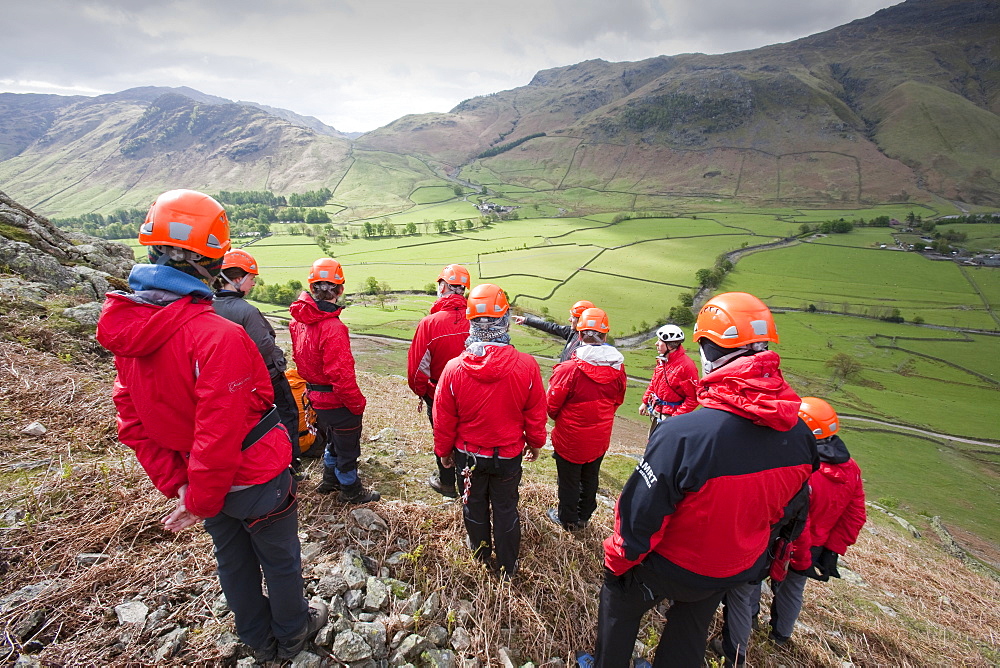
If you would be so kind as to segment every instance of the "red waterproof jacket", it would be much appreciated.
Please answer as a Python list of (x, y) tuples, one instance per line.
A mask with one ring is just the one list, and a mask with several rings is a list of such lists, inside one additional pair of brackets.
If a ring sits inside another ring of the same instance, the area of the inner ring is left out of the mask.
[(320, 410), (346, 407), (356, 415), (362, 415), (367, 403), (357, 383), (354, 360), (347, 328), (339, 318), (342, 307), (324, 302), (318, 304), (308, 292), (303, 292), (289, 309), (293, 319), (289, 327), (292, 340), (293, 356), (299, 374), (308, 384), (332, 386), (332, 391), (309, 390), (308, 396), (313, 408)]
[(782, 378), (777, 353), (767, 351), (735, 360), (702, 378), (699, 388), (700, 410), (671, 418), (656, 428), (636, 469), (625, 484), (616, 506), (616, 531), (604, 542), (606, 566), (618, 576), (644, 560), (692, 586), (709, 587), (749, 582), (765, 566), (772, 530), (785, 516), (785, 510), (818, 465), (815, 437), (797, 415), (801, 400)]
[(623, 355), (611, 345), (580, 345), (570, 359), (555, 366), (549, 382), (547, 397), (547, 413), (555, 422), (551, 436), (553, 447), (558, 455), (573, 463), (582, 464), (591, 462), (604, 455), (609, 446), (616, 408), (624, 402), (627, 381)]
[(649, 385), (643, 396), (642, 402), (650, 406), (650, 410), (667, 416), (678, 415), (693, 411), (698, 405), (696, 390), (698, 379), (697, 369), (693, 361), (686, 355), (682, 345), (667, 354), (667, 360), (658, 360)]
[(204, 518), (218, 514), (231, 487), (268, 482), (288, 467), (292, 455), (285, 429), (277, 426), (245, 451), (241, 451), (242, 440), (273, 405), (273, 388), (258, 348), (241, 327), (215, 314), (210, 300), (200, 301), (188, 296), (162, 307), (123, 293), (109, 293), (97, 327), (97, 340), (114, 354), (117, 371), (113, 397), (118, 413), (117, 424), (120, 441), (132, 449), (154, 485), (169, 498), (177, 497), (180, 486), (187, 484), (185, 504), (189, 512)]
[(430, 310), (430, 314), (422, 319), (416, 329), (408, 354), (408, 385), (418, 397), (432, 396), (437, 382), (447, 362), (461, 354), (465, 349), (465, 341), (469, 333), (469, 325), (465, 316), (466, 306), (466, 297), (456, 294), (450, 294), (436, 300)]
[(811, 546), (825, 547), (841, 555), (855, 542), (866, 521), (865, 499), (861, 471), (855, 460), (851, 458), (842, 440), (836, 434), (829, 441), (818, 446), (821, 463), (819, 470), (813, 473), (809, 480), (810, 490), (808, 520), (804, 531), (793, 544), (791, 567), (801, 571), (808, 568), (812, 562)]
[(433, 407), (435, 454), (441, 457), (449, 456), (456, 449), (475, 455), (493, 456), (494, 452), (501, 458), (514, 458), (522, 453), (526, 444), (532, 448), (542, 448), (546, 439), (545, 393), (538, 364), (530, 355), (518, 351), (510, 344), (474, 344), (462, 354), (447, 363), (436, 388)]

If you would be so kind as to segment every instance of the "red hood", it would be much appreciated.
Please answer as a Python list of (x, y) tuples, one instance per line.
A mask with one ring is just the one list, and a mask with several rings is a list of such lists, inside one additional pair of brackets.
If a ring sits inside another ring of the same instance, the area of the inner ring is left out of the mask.
[(819, 472), (834, 483), (843, 484), (847, 483), (849, 479), (847, 472), (839, 465), (826, 462), (821, 462)]
[(467, 307), (467, 301), (465, 297), (461, 295), (453, 293), (439, 298), (435, 301), (430, 310), (431, 314), (444, 310), (461, 311), (465, 311)]
[(495, 345), (487, 344), (482, 346), (485, 354), (477, 355), (468, 349), (459, 357), (459, 363), (469, 374), (473, 378), (480, 382), (487, 383), (492, 383), (509, 374), (511, 364), (513, 364), (517, 356), (517, 351), (512, 345)]
[(755, 424), (787, 432), (799, 421), (798, 415), (801, 399), (784, 380), (779, 368), (780, 358), (774, 351), (765, 351), (757, 354), (739, 358), (703, 377), (699, 383), (697, 393), (699, 403), (705, 407), (720, 409), (750, 419)]
[(295, 302), (293, 302), (289, 308), (292, 317), (299, 322), (306, 324), (311, 324), (329, 318), (338, 316), (343, 309), (339, 307), (332, 311), (326, 311), (321, 309), (311, 295), (307, 292), (303, 291)]
[[(211, 301), (196, 300), (189, 296), (183, 297), (167, 306), (160, 306), (141, 301), (124, 293), (108, 293), (98, 324), (96, 338), (100, 344), (117, 356), (128, 357), (142, 357), (157, 351), (183, 325), (192, 319), (201, 315), (214, 313)], [(193, 302), (195, 308), (185, 308)]]

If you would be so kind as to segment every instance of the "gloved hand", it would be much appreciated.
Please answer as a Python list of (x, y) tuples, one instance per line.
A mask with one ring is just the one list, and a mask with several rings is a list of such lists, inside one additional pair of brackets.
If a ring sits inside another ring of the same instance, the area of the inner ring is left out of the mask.
[(811, 564), (808, 568), (802, 570), (798, 569), (789, 569), (793, 572), (799, 575), (824, 582), (828, 581), (829, 577), (825, 573), (821, 572), (815, 564)]
[[(818, 559), (818, 566), (827, 577), (841, 578), (840, 574), (837, 568), (837, 564), (839, 556), (838, 553), (823, 547)], [(817, 565), (817, 560), (814, 560), (814, 565)]]

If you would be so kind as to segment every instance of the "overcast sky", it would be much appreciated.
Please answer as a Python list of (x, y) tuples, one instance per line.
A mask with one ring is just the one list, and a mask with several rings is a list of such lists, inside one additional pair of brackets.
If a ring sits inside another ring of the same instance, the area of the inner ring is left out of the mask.
[(0, 60), (0, 92), (98, 95), (139, 86), (188, 86), (209, 94), (261, 103), (316, 117), (342, 131), (368, 131), (409, 113), (446, 112), (464, 99), (526, 85), (537, 71), (596, 58), (620, 62), (691, 52), (724, 53), (789, 41), (867, 16), (897, 0), (386, 0), (21, 0), (4, 4)]

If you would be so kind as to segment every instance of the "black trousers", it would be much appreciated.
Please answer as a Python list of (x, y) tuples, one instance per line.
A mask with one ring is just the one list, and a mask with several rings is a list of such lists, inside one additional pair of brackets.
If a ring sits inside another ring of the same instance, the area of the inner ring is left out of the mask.
[(495, 551), (497, 568), (508, 576), (515, 574), (521, 539), (520, 519), (517, 506), (519, 499), (519, 485), (522, 474), (522, 457), (507, 459), (473, 456), (456, 450), (454, 454), (460, 495), (465, 489), (465, 479), (463, 471), (467, 465), (472, 471), (470, 477), (471, 487), (467, 501), (463, 506), (463, 519), (475, 558), (488, 562)]
[[(445, 467), (442, 463), (441, 458), (435, 455), (436, 464), (440, 481), (444, 487), (456, 488), (456, 478), (455, 467)], [(433, 413), (432, 413), (434, 398), (432, 393), (423, 397), (426, 407), (427, 415), (433, 430)]]
[(292, 460), (294, 461), (300, 458), (299, 438), (299, 416), (298, 407), (286, 376), (282, 372), (271, 376), (271, 381), (274, 393), (274, 403), (279, 413), (281, 422), (288, 430), (292, 451)]
[(573, 463), (554, 453), (557, 468), (558, 510), (559, 519), (565, 526), (588, 521), (597, 508), (596, 495), (599, 483), (599, 474), (603, 456), (591, 462), (583, 464)]
[[(242, 641), (253, 649), (265, 649), (276, 641), (279, 647), (292, 644), (301, 636), (308, 623), (308, 604), (304, 597), (296, 509), (292, 495), (294, 489), (291, 474), (286, 470), (271, 481), (227, 494), (222, 511), (218, 515), (205, 519), (204, 524), (213, 541), (221, 587), (234, 616), (237, 633)], [(263, 594), (262, 576), (267, 585), (268, 595)]]
[(362, 431), (362, 416), (354, 414), (346, 407), (331, 409), (316, 409), (318, 427), (323, 431), (327, 445), (323, 460), (325, 468), (334, 469), (339, 482), (345, 486), (352, 485), (358, 481), (357, 464), (361, 451), (360, 442)]
[(728, 588), (712, 589), (695, 588), (659, 574), (644, 561), (619, 577), (607, 570), (600, 596), (597, 645), (595, 652), (595, 668), (630, 668), (635, 641), (644, 613), (666, 599), (672, 601), (666, 615), (667, 621), (657, 648), (653, 664), (654, 668), (699, 668), (703, 662), (707, 640), (708, 629), (715, 611)]

